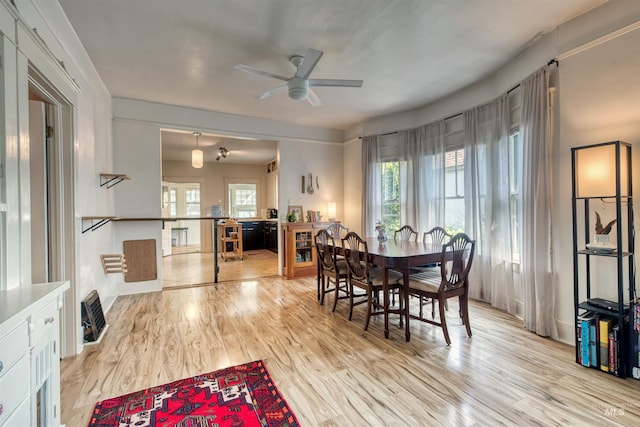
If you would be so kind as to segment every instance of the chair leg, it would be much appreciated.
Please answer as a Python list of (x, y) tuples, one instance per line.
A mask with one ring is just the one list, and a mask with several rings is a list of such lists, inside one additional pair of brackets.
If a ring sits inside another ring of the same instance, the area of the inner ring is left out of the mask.
[(339, 277), (336, 278), (335, 291), (335, 296), (332, 312), (335, 312), (337, 304), (339, 297), (339, 292), (340, 288), (339, 287), (340, 281)]
[(450, 338), (449, 336), (446, 322), (445, 309), (444, 301), (441, 299), (439, 299), (439, 309), (440, 321), (441, 325), (447, 345), (451, 344)]
[(459, 297), (459, 299), (462, 315), (463, 322), (465, 325), (468, 337), (472, 337), (472, 334), (470, 326), (468, 310), (468, 297), (465, 295)]
[(364, 329), (365, 331), (368, 330), (369, 322), (371, 317), (373, 302), (373, 292), (369, 290), (367, 293), (368, 294), (367, 299), (368, 299), (367, 304), (367, 316)]
[(422, 318), (423, 316), (423, 297), (421, 294), (419, 297), (419, 317)]
[(320, 305), (324, 305), (324, 299), (326, 286), (325, 281), (325, 277), (323, 274), (319, 279), (319, 299)]
[(349, 316), (348, 320), (351, 321), (353, 312), (354, 300), (353, 295), (354, 297), (354, 291), (353, 286), (350, 280), (349, 281), (348, 289), (349, 291), (349, 297), (350, 307)]

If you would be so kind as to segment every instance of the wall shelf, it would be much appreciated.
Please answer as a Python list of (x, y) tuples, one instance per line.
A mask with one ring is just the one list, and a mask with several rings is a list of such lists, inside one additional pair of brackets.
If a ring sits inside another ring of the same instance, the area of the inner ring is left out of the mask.
[(124, 180), (128, 180), (131, 178), (125, 174), (116, 174), (100, 173), (100, 186), (102, 187), (106, 186), (106, 188), (110, 188), (123, 181)]
[[(94, 231), (99, 228), (111, 221), (120, 219), (119, 217), (111, 216), (85, 216), (81, 218), (83, 224), (82, 231), (83, 234), (88, 231)], [(87, 223), (90, 225), (85, 226), (85, 223)]]

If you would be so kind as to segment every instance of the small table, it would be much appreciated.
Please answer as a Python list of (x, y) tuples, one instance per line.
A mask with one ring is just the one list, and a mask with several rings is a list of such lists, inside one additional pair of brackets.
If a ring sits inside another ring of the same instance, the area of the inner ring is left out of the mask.
[[(218, 234), (221, 246), (220, 253), (221, 257), (226, 261), (229, 257), (236, 257), (243, 261), (242, 225), (242, 224), (235, 222), (227, 222), (218, 224)], [(231, 250), (228, 250), (227, 245), (231, 245)]]

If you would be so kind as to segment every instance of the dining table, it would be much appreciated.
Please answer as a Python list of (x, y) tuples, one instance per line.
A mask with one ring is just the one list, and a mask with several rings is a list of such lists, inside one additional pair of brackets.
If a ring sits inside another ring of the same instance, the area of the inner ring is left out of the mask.
[[(409, 315), (409, 295), (406, 291), (409, 287), (409, 278), (412, 268), (432, 264), (436, 264), (441, 261), (442, 247), (440, 243), (421, 242), (402, 240), (393, 240), (379, 241), (377, 237), (366, 237), (369, 260), (372, 264), (383, 268), (383, 300), (384, 332), (385, 338), (389, 338), (389, 314), (397, 314), (405, 318), (405, 341), (410, 342)], [(389, 268), (403, 273), (403, 293), (404, 303), (402, 309), (389, 309), (389, 293), (388, 272)]]

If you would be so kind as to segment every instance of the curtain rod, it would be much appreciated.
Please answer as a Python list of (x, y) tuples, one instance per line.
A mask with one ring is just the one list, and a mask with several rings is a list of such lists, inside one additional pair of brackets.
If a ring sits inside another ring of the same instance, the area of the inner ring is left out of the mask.
[[(410, 129), (406, 129), (394, 131), (389, 132), (375, 135), (370, 136), (386, 136), (396, 134), (407, 130), (416, 129), (412, 128)], [(555, 58), (553, 58), (547, 62), (547, 66), (554, 64), (559, 68), (559, 61)], [(446, 121), (464, 114), (460, 112), (444, 118), (443, 121)], [(520, 82), (507, 91), (507, 94), (509, 94), (521, 86)], [(362, 139), (365, 137), (361, 136), (357, 139)]]

